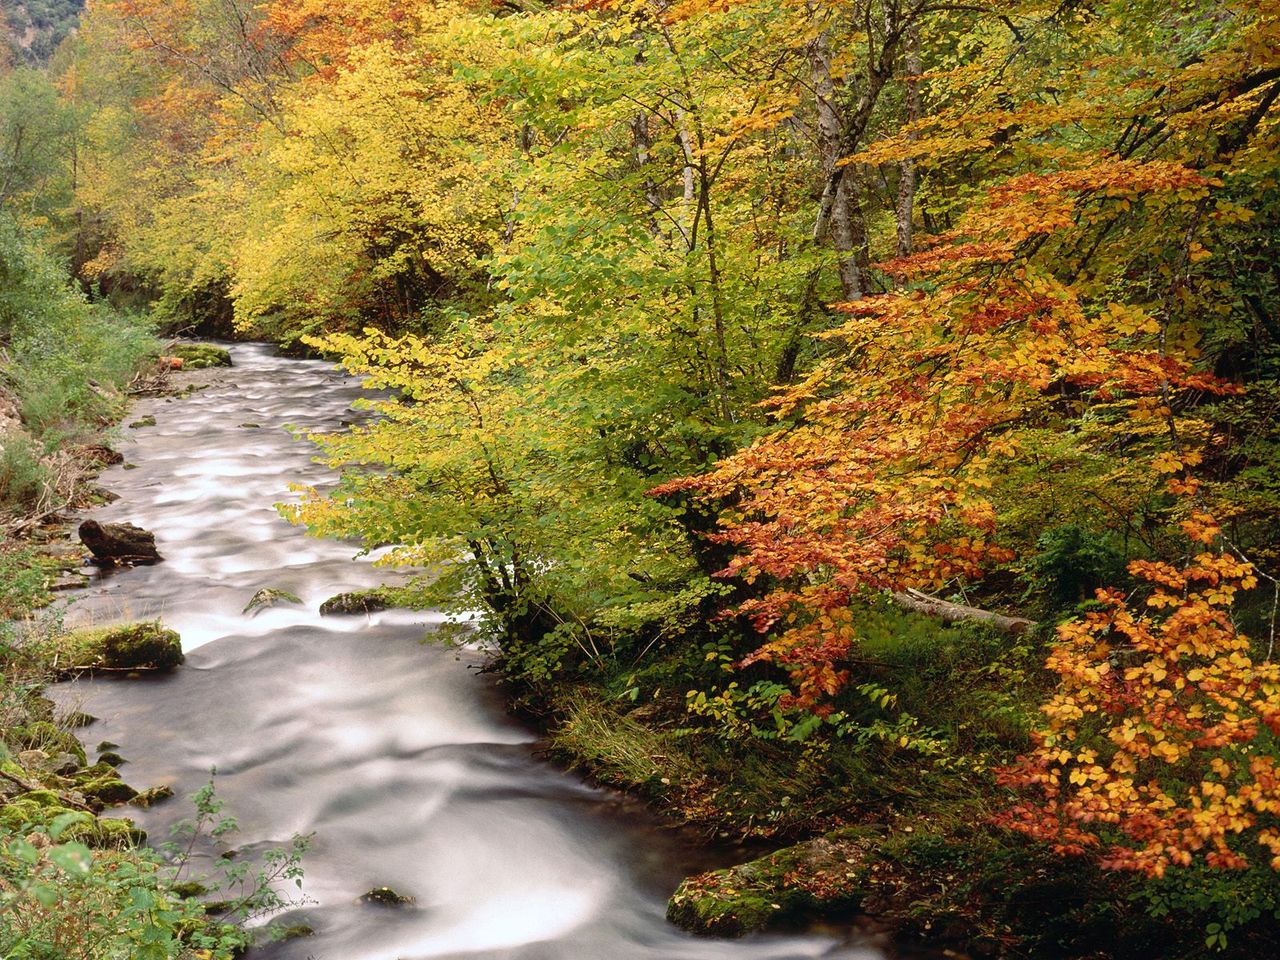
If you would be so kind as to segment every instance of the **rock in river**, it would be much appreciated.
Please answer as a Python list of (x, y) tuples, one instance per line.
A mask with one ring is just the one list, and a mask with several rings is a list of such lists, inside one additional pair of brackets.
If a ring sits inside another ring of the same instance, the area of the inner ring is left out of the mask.
[(100, 564), (128, 563), (135, 564), (153, 564), (163, 559), (157, 551), (153, 534), (130, 523), (101, 524), (93, 520), (85, 520), (78, 529), (79, 538), (92, 553), (95, 561)]

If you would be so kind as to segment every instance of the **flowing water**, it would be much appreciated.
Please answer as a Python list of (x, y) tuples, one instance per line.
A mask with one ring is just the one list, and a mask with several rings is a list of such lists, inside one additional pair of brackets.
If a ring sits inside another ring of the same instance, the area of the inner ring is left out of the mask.
[[(734, 942), (694, 939), (664, 922), (665, 900), (683, 874), (708, 866), (707, 853), (618, 794), (594, 788), (538, 758), (534, 734), (505, 715), (492, 683), (474, 671), (478, 657), (421, 642), (440, 617), (403, 611), (321, 618), (318, 604), (337, 592), (377, 585), (386, 575), (348, 543), (312, 539), (280, 519), (273, 508), (294, 482), (323, 484), (332, 478), (312, 460), (313, 448), (283, 427), (336, 429), (353, 418), (360, 385), (321, 362), (280, 359), (260, 345), (236, 345), (232, 372), (189, 398), (144, 400), (134, 413), (156, 415), (157, 426), (127, 431), (121, 449), (130, 465), (108, 469), (100, 481), (121, 499), (92, 515), (102, 521), (130, 521), (155, 532), (164, 563), (102, 575), (72, 600), (70, 623), (102, 623), (158, 616), (183, 635), (188, 662), (169, 676), (146, 679), (93, 679), (60, 686), (58, 699), (100, 718), (80, 733), (88, 744), (111, 740), (128, 760), (121, 773), (137, 788), (169, 783), (178, 796), (146, 812), (125, 808), (157, 841), (193, 809), (187, 799), (217, 768), (217, 791), (241, 825), (230, 842), (246, 856), (301, 832), (315, 835), (304, 864), (307, 901), (284, 918), (313, 926), (316, 935), (264, 948), (263, 957), (331, 960), (446, 958), (557, 960), (796, 960), (800, 958), (880, 958), (884, 954), (855, 935), (804, 934), (756, 937)], [(383, 884), (416, 899), (410, 907), (391, 908), (358, 902), (361, 894)], [(289, 591), (303, 600), (243, 614), (255, 591), (268, 587)]]

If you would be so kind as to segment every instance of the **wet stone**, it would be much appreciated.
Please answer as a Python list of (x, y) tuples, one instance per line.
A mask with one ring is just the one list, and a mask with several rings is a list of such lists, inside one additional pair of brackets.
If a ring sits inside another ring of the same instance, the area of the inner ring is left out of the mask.
[(321, 615), (341, 615), (378, 612), (389, 609), (392, 605), (379, 589), (338, 594), (325, 601), (320, 608)]
[(357, 899), (362, 903), (383, 906), (398, 907), (412, 905), (415, 901), (415, 897), (403, 895), (388, 887), (378, 887), (369, 891)]
[(166, 785), (160, 785), (140, 792), (129, 801), (131, 805), (145, 809), (174, 796), (174, 790)]
[(102, 524), (94, 520), (86, 520), (79, 527), (78, 534), (81, 541), (90, 551), (98, 563), (117, 563), (152, 564), (162, 559), (156, 548), (154, 534), (130, 523), (110, 523)]

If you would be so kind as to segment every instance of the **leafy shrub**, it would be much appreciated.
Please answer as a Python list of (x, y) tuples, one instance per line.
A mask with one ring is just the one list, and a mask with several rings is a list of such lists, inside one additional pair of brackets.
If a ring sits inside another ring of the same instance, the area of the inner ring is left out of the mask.
[(0, 344), (6, 348), (0, 374), (12, 384), (26, 429), (49, 447), (65, 439), (75, 439), (123, 409), (122, 392), (146, 356), (157, 353), (157, 344), (147, 325), (137, 317), (116, 313), (104, 305), (90, 303), (71, 280), (65, 264), (49, 250), (40, 234), (20, 226), (0, 211)]
[(0, 435), (0, 511), (18, 512), (39, 501), (48, 489), (50, 481), (48, 473), (40, 460), (39, 453), (30, 439), (22, 432), (14, 431)]
[(1125, 575), (1125, 559), (1110, 537), (1072, 524), (1065, 524), (1042, 532), (1036, 543), (1037, 553), (1030, 558), (1028, 565), (1036, 591), (1045, 593), (1056, 609), (1069, 607), (1091, 596), (1095, 590), (1106, 585), (1121, 582)]

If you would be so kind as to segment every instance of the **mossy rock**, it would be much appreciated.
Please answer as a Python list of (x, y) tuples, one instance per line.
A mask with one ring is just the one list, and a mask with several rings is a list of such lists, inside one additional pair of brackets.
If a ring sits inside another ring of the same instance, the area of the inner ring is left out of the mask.
[(388, 609), (393, 605), (391, 599), (385, 591), (379, 588), (369, 590), (357, 591), (338, 594), (325, 601), (320, 607), (321, 615), (333, 615), (371, 613)]
[(183, 881), (173, 885), (169, 888), (171, 893), (175, 896), (183, 899), (187, 899), (202, 896), (209, 892), (209, 888), (205, 885), (197, 881)]
[(264, 948), (276, 943), (281, 943), (313, 936), (316, 932), (313, 927), (306, 923), (300, 922), (291, 924), (273, 923), (254, 931), (253, 944), (255, 948)]
[(139, 623), (83, 630), (66, 635), (62, 640), (73, 663), (91, 669), (96, 667), (120, 670), (168, 670), (184, 662), (180, 636), (174, 631), (166, 628), (158, 621), (145, 621)]
[(145, 809), (174, 796), (174, 790), (165, 784), (141, 791), (129, 801), (130, 805)]
[(40, 789), (26, 792), (18, 799), (33, 804), (40, 808), (47, 809), (62, 807), (62, 800), (54, 790)]
[(62, 721), (62, 726), (68, 729), (80, 729), (97, 722), (98, 718), (90, 714), (80, 711), (73, 711), (65, 716)]
[(156, 426), (157, 422), (155, 415), (148, 415), (131, 422), (127, 425), (131, 429), (136, 429)]
[(388, 887), (377, 887), (357, 898), (360, 903), (392, 907), (401, 907), (411, 905), (415, 902), (415, 897), (401, 894)]
[(169, 355), (183, 360), (183, 369), (200, 369), (212, 367), (226, 367), (232, 365), (232, 358), (230, 353), (227, 349), (206, 343), (174, 343), (168, 350)]
[(668, 903), (667, 920), (695, 934), (732, 937), (854, 911), (867, 893), (871, 854), (882, 839), (877, 831), (861, 828), (848, 828), (782, 850), (739, 866), (705, 873), (685, 880)]
[(43, 824), (49, 819), (48, 808), (29, 798), (28, 794), (3, 804), (0, 808), (0, 826), (12, 831), (17, 831), (28, 825)]
[(101, 754), (98, 759), (98, 763), (94, 766), (102, 765), (106, 765), (112, 768), (118, 767), (128, 762), (124, 757), (117, 753), (108, 751)]
[(117, 777), (103, 777), (81, 785), (79, 788), (88, 801), (104, 805), (116, 805), (130, 802), (139, 796), (138, 792)]

